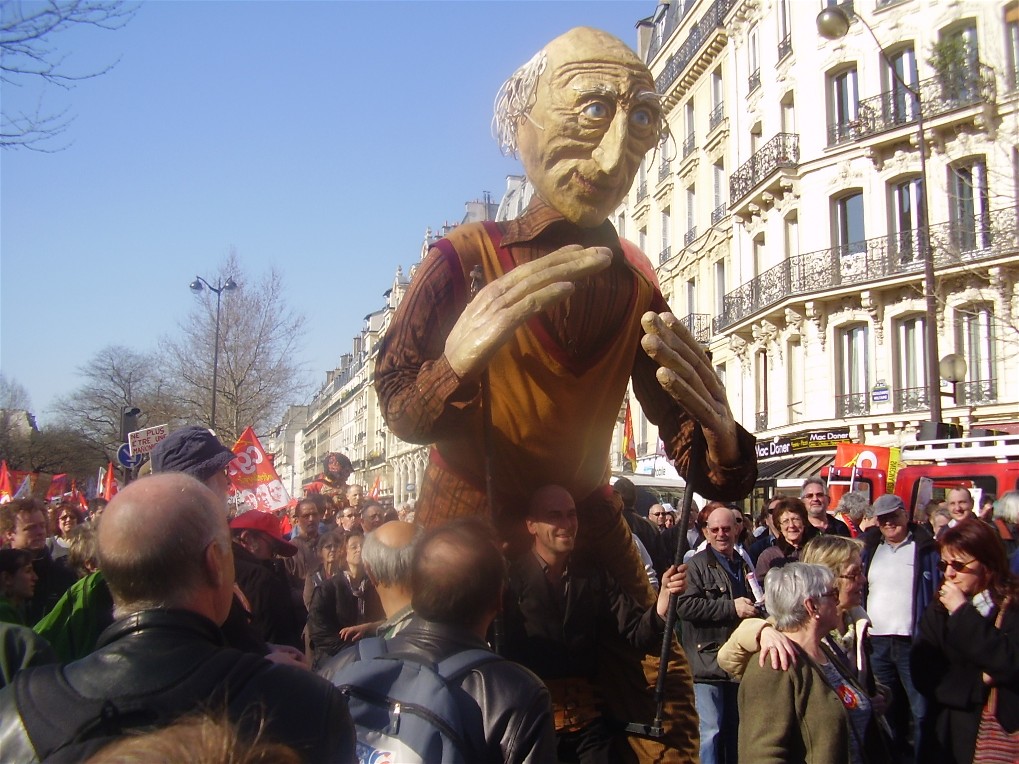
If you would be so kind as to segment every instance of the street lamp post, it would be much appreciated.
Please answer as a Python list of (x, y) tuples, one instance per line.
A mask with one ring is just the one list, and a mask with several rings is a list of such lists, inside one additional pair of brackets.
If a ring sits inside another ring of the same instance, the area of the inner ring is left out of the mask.
[(212, 386), (212, 392), (210, 424), (210, 429), (215, 429), (216, 423), (216, 406), (218, 375), (218, 365), (220, 329), (220, 315), (222, 292), (237, 289), (237, 283), (229, 276), (224, 282), (221, 277), (216, 280), (218, 285), (214, 286), (200, 276), (196, 276), (195, 280), (190, 283), (189, 288), (196, 293), (203, 291), (203, 285), (216, 295), (216, 308)]
[[(859, 14), (855, 18), (866, 28), (877, 45), (879, 53), (896, 81), (915, 99), (917, 115), (917, 143), (920, 159), (921, 187), (921, 201), (918, 213), (918, 245), (924, 266), (926, 370), (926, 383), (931, 422), (940, 423), (942, 415), (938, 350), (937, 315), (937, 301), (935, 287), (934, 254), (931, 246), (928, 213), (928, 182), (926, 162), (927, 149), (924, 126), (923, 107), (919, 85), (915, 87), (906, 82), (893, 65), (871, 26)], [(838, 40), (847, 34), (850, 26), (850, 18), (840, 6), (828, 6), (817, 15), (816, 24), (818, 33), (827, 40)]]

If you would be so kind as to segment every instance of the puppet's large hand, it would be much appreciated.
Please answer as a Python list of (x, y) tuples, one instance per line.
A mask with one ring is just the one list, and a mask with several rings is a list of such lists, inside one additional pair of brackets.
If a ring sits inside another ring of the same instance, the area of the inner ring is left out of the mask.
[(646, 333), (642, 340), (642, 346), (649, 356), (661, 366), (655, 374), (663, 389), (699, 423), (704, 433), (710, 461), (726, 466), (734, 465), (740, 458), (736, 424), (730, 410), (724, 388), (705, 353), (690, 331), (673, 314), (648, 312), (642, 318), (642, 325)]
[(476, 377), (484, 368), (492, 356), (524, 322), (544, 309), (561, 301), (574, 292), (574, 281), (604, 270), (611, 261), (611, 250), (604, 247), (583, 248), (579, 245), (569, 245), (536, 260), (519, 266), (483, 287), (462, 313), (447, 338), (444, 353), (453, 371), (462, 379)]

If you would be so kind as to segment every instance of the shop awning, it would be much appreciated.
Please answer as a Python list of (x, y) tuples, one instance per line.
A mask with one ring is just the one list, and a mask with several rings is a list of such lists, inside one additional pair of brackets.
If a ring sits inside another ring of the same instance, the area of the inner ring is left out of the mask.
[(832, 464), (835, 454), (834, 450), (826, 452), (764, 460), (758, 461), (758, 485), (764, 481), (772, 481), (782, 479), (805, 479), (812, 476), (818, 475), (822, 467)]

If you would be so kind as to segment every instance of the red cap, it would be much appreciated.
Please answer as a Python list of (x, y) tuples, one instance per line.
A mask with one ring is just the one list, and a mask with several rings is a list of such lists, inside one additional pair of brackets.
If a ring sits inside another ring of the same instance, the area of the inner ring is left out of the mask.
[(273, 539), (277, 554), (284, 557), (294, 556), (298, 550), (296, 546), (284, 539), (280, 530), (280, 521), (274, 514), (257, 510), (250, 510), (235, 517), (229, 524), (230, 528), (236, 530), (248, 529), (263, 532)]

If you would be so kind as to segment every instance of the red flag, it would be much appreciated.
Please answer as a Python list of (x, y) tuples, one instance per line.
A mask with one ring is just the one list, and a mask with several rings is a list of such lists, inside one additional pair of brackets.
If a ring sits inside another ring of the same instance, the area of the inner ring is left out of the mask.
[(625, 460), (629, 461), (632, 471), (636, 471), (636, 452), (634, 440), (632, 417), (629, 401), (627, 401), (625, 413), (623, 438), (622, 447), (622, 455)]
[(369, 492), (369, 497), (374, 499), (378, 499), (379, 497), (381, 485), (381, 475), (377, 475), (375, 479), (370, 491)]
[(119, 487), (114, 475), (114, 466), (110, 461), (103, 480), (102, 498), (109, 501), (118, 493)]
[(228, 474), (232, 485), (247, 509), (258, 509), (262, 511), (274, 511), (283, 509), (288, 505), (290, 498), (277, 473), (252, 427), (249, 426), (242, 434), (232, 450), (238, 456), (228, 464)]
[(45, 496), (45, 500), (48, 501), (61, 498), (66, 491), (66, 486), (68, 477), (67, 473), (55, 474), (51, 479), (50, 485)]
[(6, 460), (0, 461), (0, 503), (4, 503), (8, 502), (12, 499), (13, 489), (11, 483), (11, 476)]

